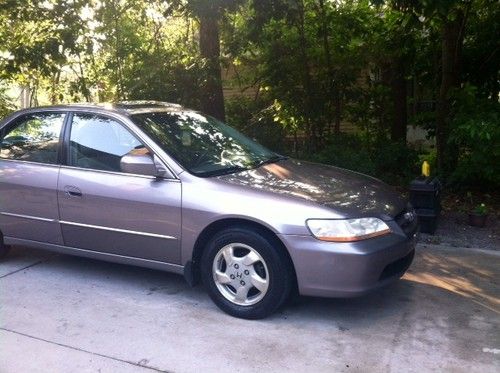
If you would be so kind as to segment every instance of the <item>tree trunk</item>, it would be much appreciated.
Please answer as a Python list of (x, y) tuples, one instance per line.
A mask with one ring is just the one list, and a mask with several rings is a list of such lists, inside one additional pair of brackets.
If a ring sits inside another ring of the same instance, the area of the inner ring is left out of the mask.
[(456, 9), (454, 19), (447, 18), (443, 20), (443, 25), (441, 30), (442, 42), (442, 48), (441, 65), (442, 67), (440, 88), (437, 101), (436, 114), (436, 136), (437, 150), (438, 168), (441, 174), (445, 177), (451, 173), (456, 163), (457, 151), (455, 148), (448, 146), (448, 141), (450, 130), (450, 119), (451, 109), (450, 94), (453, 89), (459, 87), (460, 83), (460, 78), (463, 40), (464, 36), (465, 15), (462, 9)]
[[(302, 77), (303, 81), (302, 84), (305, 96), (306, 107), (309, 112), (315, 112), (316, 108), (313, 96), (312, 85), (311, 67), (310, 67), (307, 49), (307, 38), (305, 32), (305, 12), (303, 0), (298, 2), (299, 7), (297, 28), (299, 33), (300, 43), (299, 52), (302, 64)], [(316, 117), (312, 120), (306, 117), (305, 130), (306, 128), (307, 141), (306, 152), (313, 152), (317, 151), (317, 144), (318, 142), (316, 129), (317, 125)]]
[(201, 14), (199, 18), (200, 24), (200, 52), (202, 57), (206, 59), (207, 63), (206, 69), (207, 75), (206, 81), (202, 98), (202, 110), (206, 113), (220, 120), (225, 121), (225, 113), (223, 92), (220, 61), (220, 43), (218, 17), (214, 14)]
[(114, 27), (114, 55), (116, 67), (115, 75), (117, 88), (116, 97), (117, 100), (123, 100), (124, 96), (123, 72), (122, 61), (122, 54), (121, 52), (122, 44), (120, 32), (121, 32), (119, 20), (119, 15), (122, 9), (118, 9), (119, 4), (114, 0), (112, 4)]
[(85, 98), (86, 102), (91, 102), (91, 96), (90, 91), (88, 88), (83, 65), (80, 54), (79, 56), (78, 54), (79, 59), (78, 64), (79, 64), (80, 76), (79, 76), (81, 91)]
[(341, 134), (340, 133), (340, 129), (342, 114), (342, 106), (341, 95), (339, 90), (337, 86), (337, 88), (335, 91), (334, 97), (335, 105), (335, 114), (334, 131), (335, 135)]
[(59, 99), (57, 90), (59, 85), (60, 79), (61, 71), (59, 68), (58, 71), (52, 75), (52, 79), (50, 91), (50, 101), (52, 105), (56, 105), (57, 104)]
[[(321, 16), (321, 22), (320, 31), (322, 35), (323, 51), (324, 51), (328, 80), (328, 97), (333, 101), (334, 111), (334, 132), (336, 136), (340, 133), (341, 115), (341, 97), (340, 88), (335, 78), (335, 71), (331, 59), (331, 53), (329, 41), (328, 24), (325, 4), (325, 0), (319, 0), (319, 12)], [(330, 105), (328, 108), (328, 118), (330, 121), (332, 109)]]
[(390, 82), (392, 99), (394, 107), (393, 118), (391, 125), (391, 140), (394, 142), (406, 143), (407, 125), (408, 114), (407, 111), (407, 83), (405, 77), (405, 65), (402, 58), (397, 58), (392, 67), (391, 84)]

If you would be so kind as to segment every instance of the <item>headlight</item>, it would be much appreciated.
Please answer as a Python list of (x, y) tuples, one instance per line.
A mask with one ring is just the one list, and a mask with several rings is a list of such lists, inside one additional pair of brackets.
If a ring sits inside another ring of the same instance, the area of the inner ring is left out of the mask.
[(307, 220), (307, 225), (314, 237), (321, 240), (339, 242), (349, 242), (362, 240), (390, 233), (390, 229), (387, 224), (380, 219), (376, 218), (358, 218), (356, 219), (329, 220), (311, 219)]

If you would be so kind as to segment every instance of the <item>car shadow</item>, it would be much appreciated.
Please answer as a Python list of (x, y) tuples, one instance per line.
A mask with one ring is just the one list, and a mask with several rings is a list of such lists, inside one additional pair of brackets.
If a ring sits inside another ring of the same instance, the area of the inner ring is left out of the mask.
[[(457, 308), (474, 313), (483, 311), (500, 316), (500, 303), (498, 295), (498, 285), (500, 257), (494, 256), (485, 258), (465, 252), (433, 252), (429, 250), (419, 250), (411, 268), (401, 280), (361, 297), (341, 299), (298, 297), (289, 302), (277, 313), (265, 320), (276, 323), (299, 319), (301, 323), (336, 322), (340, 329), (362, 328), (380, 320), (392, 320), (408, 310), (422, 309), (429, 306), (442, 305), (435, 310), (439, 314), (445, 315)], [(58, 254), (42, 255), (36, 250), (15, 247), (11, 254), (16, 260), (22, 256), (32, 256), (38, 260), (36, 270), (57, 273), (61, 279), (69, 277), (76, 281), (80, 280), (118, 289), (125, 294), (129, 291), (149, 297), (159, 297), (157, 300), (175, 296), (177, 301), (186, 302), (186, 305), (194, 303), (210, 312), (220, 313), (210, 301), (202, 286), (190, 287), (180, 275), (150, 269), (100, 261), (87, 258)]]
[(447, 251), (434, 251), (425, 249), (418, 251), (414, 262), (403, 278), (383, 288), (378, 289), (366, 295), (356, 298), (337, 299), (302, 297), (291, 301), (281, 312), (281, 317), (288, 319), (296, 317), (300, 314), (302, 318), (307, 318), (316, 322), (336, 321), (344, 325), (339, 329), (363, 328), (375, 322), (397, 319), (403, 312), (428, 313), (431, 309), (435, 318), (447, 318), (458, 313), (473, 315), (485, 314), (498, 320), (500, 313), (500, 295), (498, 283), (500, 271), (500, 256), (479, 254), (473, 252), (457, 250)]

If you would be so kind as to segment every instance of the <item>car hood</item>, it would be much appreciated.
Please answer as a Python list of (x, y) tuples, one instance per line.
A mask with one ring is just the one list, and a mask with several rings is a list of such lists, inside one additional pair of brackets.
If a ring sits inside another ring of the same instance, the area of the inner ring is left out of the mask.
[(287, 159), (279, 162), (262, 166), (256, 169), (220, 176), (219, 179), (232, 184), (242, 185), (270, 192), (282, 194), (317, 203), (330, 208), (337, 213), (346, 217), (375, 216), (386, 219), (390, 219), (402, 211), (406, 204), (405, 200), (391, 187), (379, 180), (359, 173), (336, 167), (291, 159)]

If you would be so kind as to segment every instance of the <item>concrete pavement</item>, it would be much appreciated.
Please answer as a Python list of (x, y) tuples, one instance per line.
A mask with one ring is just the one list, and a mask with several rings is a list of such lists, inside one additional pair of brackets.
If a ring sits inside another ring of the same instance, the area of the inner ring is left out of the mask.
[(0, 263), (0, 372), (195, 372), (286, 372), (415, 372), (438, 371), (463, 372), (500, 372), (500, 254), (470, 250), (420, 246), (412, 268), (402, 281), (362, 298), (344, 300), (303, 298), (268, 319), (257, 321), (238, 320), (224, 314), (213, 305), (201, 287), (190, 288), (179, 275), (20, 248), (15, 248), (6, 262)]

